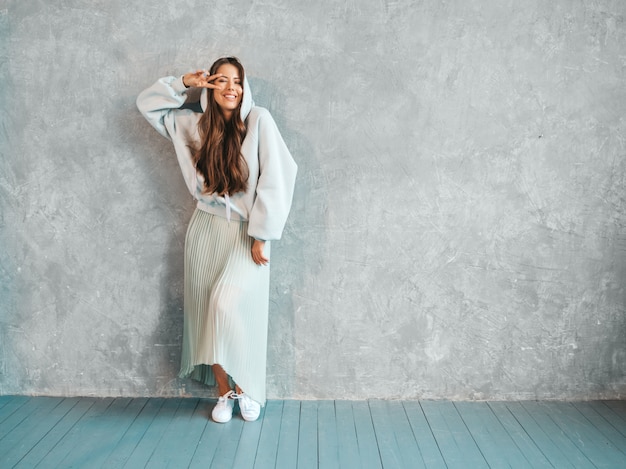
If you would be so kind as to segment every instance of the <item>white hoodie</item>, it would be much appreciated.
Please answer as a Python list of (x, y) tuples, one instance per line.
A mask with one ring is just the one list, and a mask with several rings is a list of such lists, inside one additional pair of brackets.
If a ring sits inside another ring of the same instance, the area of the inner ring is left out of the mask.
[[(248, 129), (242, 145), (242, 153), (249, 169), (248, 187), (247, 191), (224, 196), (203, 193), (204, 183), (202, 176), (196, 171), (190, 147), (196, 147), (199, 140), (197, 125), (202, 114), (183, 105), (193, 103), (195, 89), (185, 87), (181, 77), (168, 76), (160, 79), (153, 85), (140, 93), (137, 99), (137, 106), (142, 114), (159, 133), (172, 141), (184, 179), (191, 194), (197, 201), (197, 208), (224, 218), (248, 221), (248, 235), (261, 240), (280, 240), (291, 206), (297, 167), (269, 111), (254, 105), (248, 83), (245, 79), (241, 109), (241, 116)], [(207, 93), (204, 89), (200, 100), (202, 110), (206, 108)]]

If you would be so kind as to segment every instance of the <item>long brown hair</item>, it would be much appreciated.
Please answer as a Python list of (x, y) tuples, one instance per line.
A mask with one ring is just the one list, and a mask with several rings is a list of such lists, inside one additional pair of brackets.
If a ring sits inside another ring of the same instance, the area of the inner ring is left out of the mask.
[[(208, 95), (207, 107), (199, 121), (198, 128), (200, 139), (200, 146), (194, 153), (194, 160), (197, 170), (204, 178), (204, 193), (232, 194), (246, 190), (249, 172), (248, 167), (241, 153), (241, 147), (246, 131), (246, 127), (241, 117), (241, 106), (243, 102), (243, 95), (238, 107), (234, 110), (230, 119), (226, 120), (223, 113), (214, 98), (214, 89), (207, 89)], [(222, 64), (233, 64), (238, 70), (243, 88), (244, 78), (244, 68), (236, 57), (224, 57), (216, 61), (210, 68), (210, 74), (214, 75)]]

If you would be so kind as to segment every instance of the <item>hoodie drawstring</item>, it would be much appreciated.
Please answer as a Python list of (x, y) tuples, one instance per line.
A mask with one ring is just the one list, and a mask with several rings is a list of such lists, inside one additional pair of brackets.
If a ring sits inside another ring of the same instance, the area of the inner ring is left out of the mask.
[(228, 193), (225, 193), (224, 198), (225, 196), (226, 208), (226, 217), (229, 224), (231, 220), (231, 210), (230, 201)]

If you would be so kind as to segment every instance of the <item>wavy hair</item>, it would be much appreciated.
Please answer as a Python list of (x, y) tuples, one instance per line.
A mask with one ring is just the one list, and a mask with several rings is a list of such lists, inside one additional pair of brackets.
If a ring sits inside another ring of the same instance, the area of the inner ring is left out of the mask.
[[(231, 118), (227, 120), (214, 98), (214, 89), (207, 89), (208, 95), (207, 107), (199, 121), (198, 128), (200, 139), (200, 146), (194, 152), (194, 161), (197, 170), (204, 178), (204, 192), (222, 195), (246, 191), (249, 172), (247, 164), (241, 152), (242, 143), (246, 133), (246, 127), (241, 117), (241, 106), (243, 102), (243, 95), (238, 107), (233, 112)], [(209, 72), (212, 76), (224, 64), (230, 64), (236, 66), (243, 88), (244, 78), (244, 68), (236, 57), (223, 57), (214, 62)]]

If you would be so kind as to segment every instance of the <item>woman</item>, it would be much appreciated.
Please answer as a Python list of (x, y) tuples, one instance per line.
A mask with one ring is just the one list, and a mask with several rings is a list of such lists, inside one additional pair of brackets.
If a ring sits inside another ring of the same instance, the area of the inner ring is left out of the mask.
[[(265, 401), (266, 361), (269, 293), (269, 241), (280, 239), (290, 209), (297, 168), (269, 112), (254, 105), (242, 65), (236, 58), (226, 57), (216, 61), (207, 72), (201, 70), (178, 77), (163, 77), (137, 97), (137, 107), (159, 133), (172, 141), (187, 187), (198, 202), (188, 228), (185, 243), (184, 333), (180, 377), (191, 377), (211, 386), (217, 382), (219, 397), (211, 418), (223, 424), (232, 418), (234, 400), (238, 400), (242, 417), (249, 421), (256, 420)], [(200, 89), (200, 110), (197, 105), (198, 95)]]

